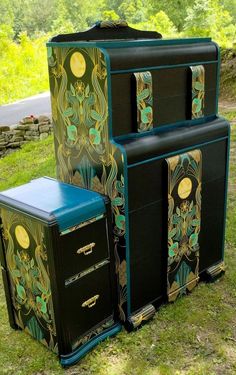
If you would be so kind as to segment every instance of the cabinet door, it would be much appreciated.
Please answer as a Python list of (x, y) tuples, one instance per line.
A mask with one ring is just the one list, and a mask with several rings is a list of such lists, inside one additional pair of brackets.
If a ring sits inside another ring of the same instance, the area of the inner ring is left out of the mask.
[(100, 324), (113, 315), (113, 309), (110, 280), (110, 263), (108, 263), (82, 277), (78, 280), (65, 288), (65, 305), (66, 315), (65, 322), (67, 333), (72, 347), (76, 341), (87, 332)]
[(169, 301), (174, 301), (178, 295), (185, 294), (187, 290), (192, 290), (197, 284), (199, 277), (199, 239), (201, 224), (201, 193), (202, 171), (202, 155), (200, 150), (194, 150), (182, 154), (171, 157), (166, 160), (168, 167), (168, 255), (167, 278), (167, 292)]

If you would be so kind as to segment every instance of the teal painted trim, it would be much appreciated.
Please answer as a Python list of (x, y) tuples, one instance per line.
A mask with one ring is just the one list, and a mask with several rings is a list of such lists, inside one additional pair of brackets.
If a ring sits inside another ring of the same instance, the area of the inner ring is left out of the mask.
[(217, 43), (213, 42), (214, 43), (218, 53), (218, 62), (217, 71), (216, 88), (216, 114), (218, 114), (218, 104), (219, 98), (220, 82), (220, 74), (221, 58), (221, 54), (220, 49)]
[(205, 61), (191, 62), (180, 64), (167, 65), (153, 66), (146, 66), (141, 68), (137, 68), (118, 70), (111, 70), (111, 74), (118, 74), (129, 73), (140, 72), (148, 70), (156, 70), (169, 69), (185, 67), (193, 66), (198, 65), (217, 64), (218, 62), (218, 60), (208, 60), (210, 61)]
[(199, 147), (211, 144), (218, 142), (222, 140), (227, 140), (229, 136), (225, 136), (211, 141), (205, 142), (199, 144), (195, 144), (191, 146), (168, 153), (159, 155), (159, 156), (148, 159), (143, 161), (128, 165), (128, 168), (132, 168), (141, 165), (157, 160), (171, 156), (177, 155)]
[(144, 46), (157, 46), (170, 45), (189, 44), (206, 43), (211, 42), (211, 38), (186, 38), (182, 39), (162, 39), (152, 40), (154, 39), (146, 40), (131, 40), (123, 41), (125, 40), (119, 41), (99, 41), (85, 42), (81, 41), (65, 42), (52, 42), (48, 41), (46, 44), (47, 47), (74, 47), (72, 46), (79, 47), (96, 47), (101, 48), (99, 47), (108, 48), (126, 48)]
[(197, 125), (204, 124), (207, 122), (214, 120), (216, 117), (217, 116), (215, 114), (201, 118), (193, 120), (189, 120), (181, 121), (174, 123), (166, 125), (161, 125), (154, 128), (150, 131), (145, 132), (141, 133), (131, 133), (119, 136), (114, 137), (114, 140), (117, 142), (124, 140), (128, 140), (133, 139), (140, 138), (152, 135), (156, 135), (167, 131), (172, 130), (175, 128), (180, 128), (188, 126), (193, 126)]
[(87, 48), (89, 47), (93, 48), (100, 47), (94, 42), (75, 42), (77, 41), (71, 42), (50, 42), (50, 41), (46, 43), (46, 47), (56, 47), (60, 48), (69, 47), (84, 48), (82, 47)]
[(70, 354), (66, 355), (61, 355), (60, 357), (60, 361), (61, 365), (66, 367), (74, 364), (79, 361), (82, 357), (86, 355), (86, 353), (90, 351), (92, 348), (105, 339), (116, 334), (121, 331), (122, 327), (120, 324), (116, 324), (113, 328), (103, 332), (92, 339), (86, 344), (85, 344)]
[[(228, 138), (227, 151), (226, 170), (225, 189), (225, 193), (224, 212), (224, 226), (223, 230), (222, 249), (222, 260), (224, 259), (225, 245), (225, 235), (226, 229), (227, 211), (227, 206), (228, 190), (229, 172), (230, 153), (230, 140), (231, 132), (230, 123), (228, 123)], [(219, 117), (223, 119), (225, 118), (221, 117)]]
[(127, 315), (130, 316), (131, 308), (130, 304), (131, 298), (130, 299), (131, 294), (130, 267), (130, 245), (129, 232), (128, 197), (128, 168), (127, 155), (124, 147), (118, 143), (113, 139), (112, 130), (112, 95), (111, 84), (110, 63), (110, 59), (109, 55), (107, 51), (101, 48), (100, 50), (103, 52), (106, 59), (107, 68), (108, 98), (108, 116), (109, 132), (109, 136), (110, 142), (114, 144), (121, 152), (123, 156), (124, 178), (124, 185), (125, 207), (125, 223), (126, 231), (125, 229), (126, 251), (126, 261), (127, 269), (126, 267), (127, 275)]

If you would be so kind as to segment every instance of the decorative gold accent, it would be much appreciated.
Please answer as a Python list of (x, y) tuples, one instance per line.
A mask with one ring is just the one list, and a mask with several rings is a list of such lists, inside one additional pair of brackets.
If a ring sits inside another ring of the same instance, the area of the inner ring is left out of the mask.
[(70, 59), (70, 67), (72, 72), (75, 77), (80, 78), (83, 76), (86, 70), (86, 63), (83, 55), (79, 52), (74, 52), (76, 53), (73, 53)]
[(119, 20), (115, 20), (109, 21), (111, 20), (106, 21), (102, 21), (99, 23), (99, 27), (102, 28), (115, 28), (124, 27), (128, 27), (128, 23), (124, 20), (120, 19)]
[(107, 264), (109, 263), (109, 259), (108, 261), (107, 259), (103, 261), (99, 263), (98, 263), (91, 267), (79, 273), (74, 275), (68, 279), (65, 280), (65, 286), (67, 286), (81, 278), (86, 275)]
[(174, 281), (171, 288), (169, 293), (168, 294), (168, 302), (174, 302), (177, 298), (179, 295), (186, 294), (181, 292), (186, 290), (187, 289), (190, 293), (193, 290), (198, 283), (199, 281), (199, 277), (196, 278), (195, 276), (192, 272), (192, 277), (194, 276), (188, 283), (181, 287), (179, 287), (179, 284)]
[(153, 317), (156, 311), (154, 306), (150, 304), (141, 309), (139, 312), (131, 316), (129, 319), (133, 326), (133, 328), (137, 328), (143, 321), (147, 321)]
[(15, 229), (15, 235), (18, 242), (23, 249), (28, 249), (30, 244), (30, 239), (28, 234), (24, 227), (20, 225), (17, 225)]
[(178, 188), (178, 194), (181, 199), (186, 199), (190, 194), (192, 190), (192, 182), (190, 178), (186, 177), (180, 181)]
[(93, 308), (91, 307), (95, 306), (96, 303), (100, 296), (98, 295), (96, 295), (92, 297), (84, 302), (83, 302), (81, 306), (84, 307)]
[(94, 248), (96, 244), (93, 242), (77, 250), (77, 254), (81, 254), (88, 255), (92, 253), (93, 249)]
[(207, 270), (207, 274), (208, 274), (213, 278), (217, 276), (221, 273), (225, 272), (225, 264), (223, 261), (219, 263), (208, 268)]

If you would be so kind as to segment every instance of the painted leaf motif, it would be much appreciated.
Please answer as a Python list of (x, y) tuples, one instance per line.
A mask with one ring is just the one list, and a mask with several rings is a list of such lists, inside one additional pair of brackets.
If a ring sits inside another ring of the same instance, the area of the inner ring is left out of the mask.
[(18, 296), (23, 300), (26, 298), (26, 293), (24, 287), (22, 285), (18, 284), (16, 287)]
[(89, 87), (89, 83), (86, 87), (85, 92), (85, 93), (86, 98), (89, 94), (90, 88)]
[(74, 113), (73, 108), (72, 107), (68, 107), (64, 112), (64, 114), (63, 112), (64, 116), (68, 117), (73, 115)]
[(150, 92), (148, 88), (144, 89), (138, 96), (137, 94), (137, 100), (140, 101), (144, 100), (145, 99), (149, 96)]
[(116, 225), (119, 229), (124, 230), (125, 228), (125, 216), (123, 215), (116, 215), (115, 218)]
[(96, 111), (95, 110), (91, 110), (91, 116), (94, 120), (99, 121), (103, 120), (102, 119), (102, 116)]
[(176, 242), (172, 244), (169, 248), (169, 256), (171, 257), (175, 256), (177, 252), (179, 247), (178, 242)]
[(195, 82), (194, 87), (196, 90), (200, 91), (204, 89), (204, 85), (200, 82)]
[(193, 220), (192, 221), (192, 226), (199, 226), (200, 224), (200, 220), (199, 219), (195, 219)]
[(152, 121), (152, 109), (151, 107), (147, 107), (142, 110), (141, 111), (141, 121), (145, 124), (146, 124)]
[(123, 199), (121, 197), (117, 197), (112, 200), (112, 205), (115, 206), (121, 206), (123, 203)]
[(36, 297), (36, 301), (40, 311), (45, 314), (47, 313), (47, 306), (45, 300), (38, 296)]
[(196, 233), (194, 233), (190, 236), (189, 243), (191, 247), (195, 246), (198, 242), (198, 234)]
[[(187, 263), (183, 261), (180, 266), (178, 272), (176, 274), (175, 279), (182, 288), (185, 284), (186, 284), (188, 275), (191, 271), (191, 270), (190, 266), (186, 264)], [(185, 291), (184, 288), (181, 292), (180, 290), (181, 294), (186, 292)]]
[(69, 140), (75, 141), (77, 137), (77, 129), (75, 125), (71, 125), (67, 126), (67, 133)]
[(168, 237), (170, 239), (175, 236), (177, 230), (178, 229), (174, 228), (170, 231), (169, 230)]
[(21, 276), (21, 272), (17, 269), (13, 270), (12, 269), (11, 273), (14, 279), (16, 276), (16, 278), (20, 278)]
[(101, 136), (99, 131), (98, 130), (94, 128), (90, 128), (89, 133), (89, 137), (93, 145), (94, 144), (96, 145), (100, 144), (101, 140)]
[(34, 316), (28, 321), (27, 326), (30, 332), (35, 339), (40, 341), (41, 340), (44, 338), (43, 332), (42, 331), (39, 325), (39, 324)]
[(202, 100), (198, 98), (194, 98), (193, 101), (193, 111), (194, 113), (198, 113), (201, 109), (202, 104)]
[(74, 86), (71, 84), (70, 83), (70, 87), (72, 95), (73, 96), (77, 95), (76, 94)]

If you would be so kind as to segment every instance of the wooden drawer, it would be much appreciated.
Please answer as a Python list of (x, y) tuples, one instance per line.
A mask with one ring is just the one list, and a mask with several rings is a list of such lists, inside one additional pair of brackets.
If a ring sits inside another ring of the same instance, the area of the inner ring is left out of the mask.
[(82, 335), (107, 318), (112, 315), (113, 311), (112, 296), (110, 278), (110, 262), (83, 277), (65, 288), (65, 324), (71, 344)]
[(109, 257), (109, 245), (107, 233), (106, 217), (85, 226), (61, 236), (62, 259), (63, 269), (63, 277), (66, 279), (80, 272)]

